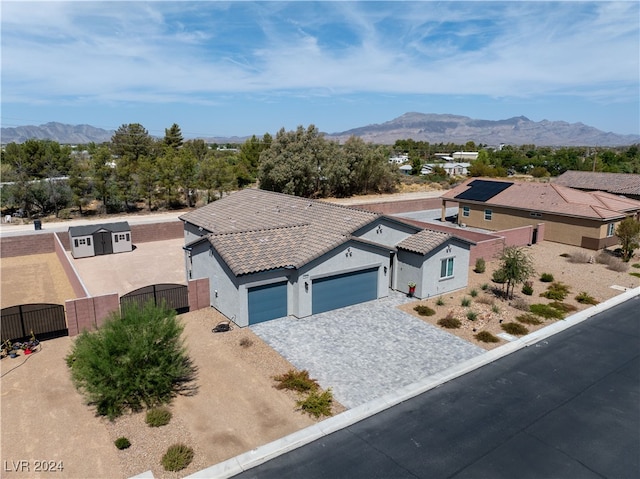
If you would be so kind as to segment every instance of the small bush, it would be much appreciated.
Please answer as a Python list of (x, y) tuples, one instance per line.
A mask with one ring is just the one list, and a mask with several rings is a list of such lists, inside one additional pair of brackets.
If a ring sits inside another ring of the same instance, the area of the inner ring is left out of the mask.
[(540, 277), (540, 281), (543, 282), (549, 282), (549, 283), (554, 281), (554, 278), (552, 274), (548, 273), (543, 273)]
[(496, 343), (500, 341), (500, 339), (488, 331), (482, 331), (473, 336), (478, 340), (478, 341), (488, 343)]
[(469, 294), (472, 298), (476, 298), (478, 295), (478, 291), (476, 289), (472, 289)]
[(560, 301), (566, 298), (569, 293), (569, 286), (561, 282), (554, 282), (548, 286), (547, 290), (539, 295), (548, 299)]
[(175, 444), (170, 446), (162, 458), (161, 463), (166, 471), (179, 471), (187, 467), (192, 462), (194, 455), (193, 449), (183, 444)]
[(244, 337), (239, 341), (239, 345), (242, 347), (247, 348), (253, 345), (253, 341), (251, 339)]
[(629, 264), (618, 258), (614, 258), (614, 260), (609, 263), (607, 267), (607, 269), (617, 272), (626, 272), (629, 268)]
[(454, 315), (450, 314), (445, 317), (438, 320), (437, 324), (442, 327), (449, 329), (456, 329), (460, 327), (461, 325), (461, 321), (453, 316)]
[(506, 283), (507, 279), (506, 274), (502, 269), (497, 269), (499, 270), (495, 270), (492, 274), (492, 281), (495, 283), (502, 284)]
[(579, 264), (578, 263), (584, 264), (582, 263), (588, 263), (592, 262), (592, 258), (588, 253), (581, 251), (571, 254), (568, 261), (571, 263)]
[(594, 305), (598, 304), (598, 301), (587, 293), (588, 292), (580, 292), (575, 298), (576, 301), (581, 304), (587, 304)]
[(481, 289), (484, 291), (487, 291), (489, 288), (490, 287), (488, 283), (484, 283), (481, 285)]
[(510, 323), (505, 323), (501, 325), (502, 329), (509, 334), (519, 336), (527, 334), (530, 331), (526, 327), (519, 323), (509, 322)]
[(471, 321), (475, 321), (477, 318), (477, 313), (473, 311), (468, 311), (466, 315), (467, 319)]
[(445, 304), (444, 298), (440, 297), (436, 300), (436, 305), (440, 306), (444, 306)]
[(533, 287), (531, 282), (528, 281), (523, 284), (522, 291), (523, 294), (530, 296), (533, 294)]
[(495, 298), (488, 296), (482, 296), (475, 299), (476, 302), (481, 304), (492, 305), (495, 303)]
[(475, 267), (474, 271), (477, 273), (484, 273), (486, 269), (486, 264), (484, 258), (477, 258), (475, 263)]
[(65, 209), (61, 209), (58, 213), (58, 218), (61, 219), (70, 219), (71, 217), (71, 209), (67, 208), (63, 208)]
[(525, 299), (521, 298), (517, 298), (510, 302), (512, 307), (518, 310), (525, 311), (529, 311), (530, 306), (529, 305), (529, 304)]
[(276, 386), (277, 389), (285, 389), (300, 392), (316, 391), (319, 387), (319, 385), (315, 379), (309, 378), (309, 372), (305, 370), (300, 371), (290, 370), (288, 372), (282, 375), (273, 377), (278, 383)]
[(158, 427), (163, 426), (169, 423), (172, 416), (172, 413), (166, 408), (161, 407), (155, 408), (149, 410), (146, 415), (145, 422), (151, 427)]
[(115, 446), (120, 450), (126, 449), (130, 447), (131, 445), (130, 441), (125, 437), (118, 437), (114, 442)]
[(424, 316), (431, 316), (435, 314), (435, 310), (426, 305), (418, 305), (414, 307), (414, 311), (416, 311), (419, 315)]
[(330, 388), (320, 394), (316, 391), (311, 393), (304, 399), (297, 401), (297, 405), (306, 413), (317, 418), (321, 416), (331, 416), (331, 408), (333, 400), (333, 396)]
[(561, 311), (546, 304), (534, 304), (530, 306), (530, 310), (532, 313), (542, 317), (546, 319), (562, 319), (564, 316)]
[(461, 301), (461, 305), (464, 307), (469, 307), (471, 303), (471, 300), (469, 298), (463, 297)]
[(577, 310), (576, 306), (570, 304), (557, 301), (556, 301), (549, 303), (549, 307), (550, 306), (564, 313), (572, 312)]
[(634, 268), (640, 268), (640, 263), (633, 263), (635, 264), (630, 265)]
[(544, 322), (533, 314), (527, 313), (527, 314), (516, 316), (516, 320), (524, 324), (533, 325), (539, 325), (543, 323)]
[(608, 265), (612, 260), (615, 260), (615, 257), (613, 256), (605, 250), (603, 250), (596, 255), (595, 260), (597, 263), (602, 264)]
[(498, 306), (494, 304), (491, 309), (493, 313), (497, 313), (496, 314), (500, 312), (500, 310)]
[(628, 273), (631, 275), (635, 277), (636, 277), (640, 278), (640, 273), (636, 272), (630, 272), (632, 273)]

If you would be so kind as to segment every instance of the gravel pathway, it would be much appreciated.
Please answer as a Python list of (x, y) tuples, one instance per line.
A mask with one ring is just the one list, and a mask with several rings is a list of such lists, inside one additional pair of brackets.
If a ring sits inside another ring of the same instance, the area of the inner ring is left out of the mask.
[(331, 388), (335, 398), (348, 408), (352, 408), (436, 373), (462, 361), (484, 353), (484, 350), (400, 310), (396, 306), (410, 300), (398, 292), (391, 292), (389, 297), (300, 319), (289, 317), (270, 321), (251, 326), (252, 330), (285, 358), (299, 369), (305, 369), (325, 388)]

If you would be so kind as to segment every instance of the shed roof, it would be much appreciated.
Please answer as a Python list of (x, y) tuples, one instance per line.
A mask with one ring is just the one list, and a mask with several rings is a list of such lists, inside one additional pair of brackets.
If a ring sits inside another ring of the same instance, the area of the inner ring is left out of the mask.
[(117, 232), (130, 232), (131, 230), (127, 221), (123, 222), (106, 223), (91, 225), (86, 225), (69, 227), (69, 233), (71, 237), (90, 236), (100, 231)]
[[(588, 218), (600, 220), (610, 220), (623, 217), (626, 213), (640, 211), (640, 201), (630, 199), (600, 191), (582, 191), (556, 184), (532, 182), (510, 182), (492, 179), (474, 179), (468, 180), (442, 195), (443, 199), (466, 201), (531, 211), (544, 212), (568, 216)], [(489, 188), (496, 193), (488, 197), (482, 196), (474, 196), (470, 191), (476, 186), (481, 187), (485, 184), (494, 185), (501, 183), (507, 188)]]

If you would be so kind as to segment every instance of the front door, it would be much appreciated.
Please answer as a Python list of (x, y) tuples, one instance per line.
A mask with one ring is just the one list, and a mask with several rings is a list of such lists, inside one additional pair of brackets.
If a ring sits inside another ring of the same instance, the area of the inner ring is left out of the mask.
[(112, 242), (111, 233), (109, 232), (100, 231), (93, 234), (94, 242), (94, 247), (95, 255), (100, 255), (109, 254), (113, 253), (113, 249)]

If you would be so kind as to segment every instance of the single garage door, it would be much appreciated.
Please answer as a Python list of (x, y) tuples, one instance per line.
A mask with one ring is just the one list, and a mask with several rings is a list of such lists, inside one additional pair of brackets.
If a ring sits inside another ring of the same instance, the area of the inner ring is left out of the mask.
[(372, 300), (377, 298), (378, 267), (365, 270), (352, 272), (313, 280), (312, 285), (312, 313), (315, 314), (363, 302)]
[(248, 306), (249, 324), (254, 324), (273, 319), (287, 316), (287, 281), (255, 287), (248, 288)]

